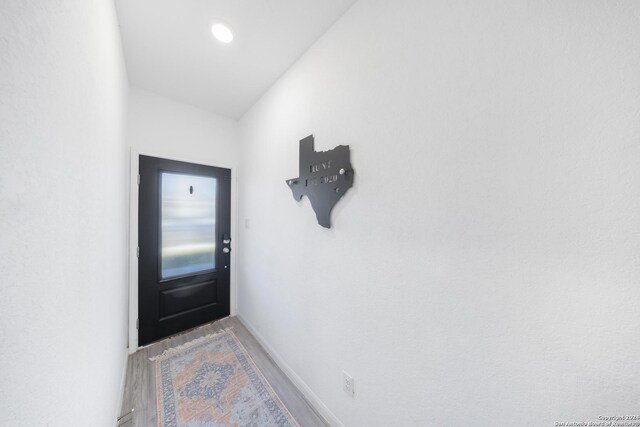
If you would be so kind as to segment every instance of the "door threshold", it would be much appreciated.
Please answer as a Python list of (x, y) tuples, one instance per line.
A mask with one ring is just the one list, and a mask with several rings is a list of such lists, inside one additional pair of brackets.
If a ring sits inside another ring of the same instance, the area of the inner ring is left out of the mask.
[(178, 332), (172, 335), (165, 337), (161, 339), (142, 346), (139, 346), (136, 352), (145, 349), (149, 348), (155, 345), (179, 336), (185, 334), (189, 333), (194, 331), (208, 326), (217, 322), (230, 318), (235, 316), (229, 315), (213, 321), (199, 325), (183, 331)]

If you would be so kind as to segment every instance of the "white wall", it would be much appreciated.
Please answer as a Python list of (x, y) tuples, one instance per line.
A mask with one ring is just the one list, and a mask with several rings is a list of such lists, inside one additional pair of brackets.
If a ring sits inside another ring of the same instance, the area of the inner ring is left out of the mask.
[(128, 156), (124, 139), (124, 121), (127, 85), (114, 8), (110, 0), (54, 0), (46, 2), (5, 0), (0, 3), (0, 341), (0, 426), (113, 426), (115, 421), (126, 357)]
[[(640, 3), (633, 1), (389, 1), (360, 0), (240, 121), (241, 149), (239, 313), (295, 375), (347, 426), (554, 425), (555, 421), (596, 421), (599, 415), (637, 413), (640, 393), (640, 317), (637, 310), (640, 291)], [(313, 132), (318, 151), (349, 143), (356, 175), (355, 185), (334, 209), (331, 231), (318, 226), (308, 200), (296, 204), (284, 180), (298, 175), (298, 140)], [(340, 390), (343, 369), (355, 376), (356, 398), (352, 400)]]
[(157, 155), (180, 160), (184, 160), (228, 168), (236, 166), (238, 153), (237, 132), (237, 122), (233, 120), (131, 85), (129, 93), (129, 104), (127, 126), (127, 139), (131, 147), (143, 154)]
[[(236, 203), (238, 142), (238, 126), (236, 121), (163, 96), (131, 85), (129, 92), (129, 99), (127, 123), (127, 141), (134, 151), (133, 155), (142, 154), (232, 169), (232, 195), (231, 218), (232, 236), (236, 236), (237, 201)], [(234, 240), (231, 256), (231, 312), (235, 315), (236, 299), (236, 267), (237, 239)], [(134, 249), (137, 244), (137, 193), (133, 193), (132, 203), (131, 244)], [(133, 286), (131, 290), (131, 319), (137, 319), (137, 272), (134, 270)], [(135, 322), (130, 322), (130, 333), (132, 337), (136, 336)], [(138, 167), (137, 160), (133, 157), (132, 170)], [(132, 341), (131, 349), (136, 348), (136, 341)], [(132, 192), (138, 191), (134, 184)]]

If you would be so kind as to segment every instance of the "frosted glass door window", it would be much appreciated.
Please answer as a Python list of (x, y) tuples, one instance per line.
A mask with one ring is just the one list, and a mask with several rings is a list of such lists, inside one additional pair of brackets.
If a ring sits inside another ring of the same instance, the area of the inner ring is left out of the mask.
[(163, 279), (171, 277), (187, 275), (203, 271), (215, 269), (216, 223), (216, 200), (217, 182), (215, 178), (166, 172), (161, 172), (161, 275)]

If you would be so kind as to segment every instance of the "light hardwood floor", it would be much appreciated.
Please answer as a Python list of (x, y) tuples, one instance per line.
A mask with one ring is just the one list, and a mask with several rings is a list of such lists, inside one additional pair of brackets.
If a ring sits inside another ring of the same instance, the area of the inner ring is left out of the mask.
[(317, 414), (289, 379), (276, 365), (252, 335), (236, 317), (228, 317), (223, 319), (166, 339), (153, 344), (140, 350), (128, 358), (125, 387), (121, 414), (131, 414), (122, 418), (120, 425), (128, 427), (151, 427), (157, 425), (156, 404), (155, 364), (148, 359), (160, 354), (167, 349), (183, 344), (197, 338), (231, 327), (254, 361), (287, 408), (302, 427), (328, 426), (323, 419)]

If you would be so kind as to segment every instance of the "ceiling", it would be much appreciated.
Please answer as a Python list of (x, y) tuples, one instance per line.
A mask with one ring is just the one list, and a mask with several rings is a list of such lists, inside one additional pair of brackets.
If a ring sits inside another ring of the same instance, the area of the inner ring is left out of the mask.
[[(241, 117), (258, 99), (356, 0), (116, 0), (129, 80), (132, 84), (234, 119)], [(226, 45), (219, 42), (211, 35), (210, 28), (213, 20), (221, 20), (229, 25), (234, 34), (234, 41)]]

